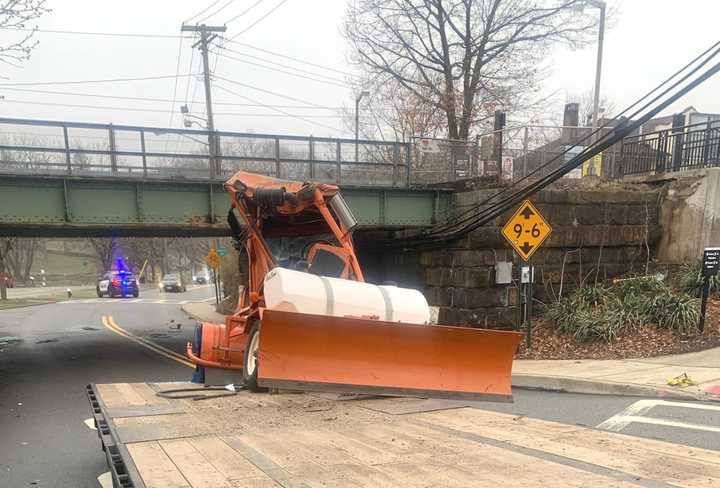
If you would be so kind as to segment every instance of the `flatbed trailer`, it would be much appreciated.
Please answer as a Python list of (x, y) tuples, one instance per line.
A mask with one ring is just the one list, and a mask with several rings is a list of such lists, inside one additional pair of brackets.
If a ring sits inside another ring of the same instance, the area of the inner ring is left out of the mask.
[(87, 391), (99, 435), (116, 488), (162, 488), (369, 487), (471, 487), (475, 486), (552, 487), (720, 487), (720, 452), (601, 431), (588, 428), (481, 410), (482, 404), (461, 401), (390, 397), (339, 396), (332, 394), (254, 394), (242, 391), (232, 396), (200, 400), (164, 398), (156, 395), (157, 391), (196, 386), (189, 384), (120, 383), (88, 385)]

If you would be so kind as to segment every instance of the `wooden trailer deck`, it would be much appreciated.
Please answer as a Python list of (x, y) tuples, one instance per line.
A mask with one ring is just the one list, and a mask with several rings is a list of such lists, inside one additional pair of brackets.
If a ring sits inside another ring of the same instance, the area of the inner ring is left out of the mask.
[(498, 486), (527, 487), (720, 487), (720, 452), (711, 451), (579, 427), (485, 411), (464, 402), (402, 398), (358, 398), (324, 394), (251, 394), (243, 391), (234, 396), (197, 401), (160, 398), (154, 393), (171, 388), (194, 387), (189, 384), (120, 383), (88, 385), (88, 394), (102, 444), (116, 487), (130, 488), (353, 487), (453, 487)]

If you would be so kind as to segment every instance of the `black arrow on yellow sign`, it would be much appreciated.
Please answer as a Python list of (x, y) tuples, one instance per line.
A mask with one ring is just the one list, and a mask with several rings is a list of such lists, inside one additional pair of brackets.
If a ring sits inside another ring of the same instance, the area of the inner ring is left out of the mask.
[(533, 249), (534, 246), (530, 245), (528, 242), (524, 242), (523, 246), (520, 246), (519, 249), (521, 250), (527, 255), (531, 249)]
[(535, 214), (529, 206), (526, 206), (521, 213), (522, 216), (526, 219), (528, 219)]

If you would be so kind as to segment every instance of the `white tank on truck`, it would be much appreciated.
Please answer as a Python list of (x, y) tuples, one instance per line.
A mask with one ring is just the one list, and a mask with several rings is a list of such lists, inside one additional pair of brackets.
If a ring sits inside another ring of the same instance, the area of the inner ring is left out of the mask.
[(425, 297), (417, 290), (392, 286), (382, 286), (361, 282), (321, 276), (305, 272), (277, 267), (267, 273), (264, 282), (264, 292), (265, 304), (268, 309), (301, 313), (345, 317), (375, 317), (380, 320), (413, 324), (427, 324), (430, 320), (430, 310)]

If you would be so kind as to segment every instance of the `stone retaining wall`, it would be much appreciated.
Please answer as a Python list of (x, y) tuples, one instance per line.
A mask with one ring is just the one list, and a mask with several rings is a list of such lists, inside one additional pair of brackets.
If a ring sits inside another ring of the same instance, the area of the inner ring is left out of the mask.
[[(660, 191), (652, 190), (544, 190), (531, 199), (553, 228), (553, 233), (531, 259), (535, 269), (535, 299), (546, 302), (559, 295), (561, 286), (564, 294), (582, 282), (589, 283), (619, 276), (632, 271), (643, 272), (661, 234), (659, 216)], [(502, 261), (513, 261), (513, 277), (517, 276), (520, 262), (499, 233), (510, 214), (497, 218), (493, 224), (477, 229), (458, 242), (439, 249), (423, 250), (419, 252), (420, 281), (429, 303), (440, 307), (439, 322), (446, 324), (467, 324), (493, 328), (511, 328), (516, 320), (516, 285), (495, 285), (495, 264)], [(494, 189), (456, 193), (454, 209), (459, 212), (486, 199)]]

